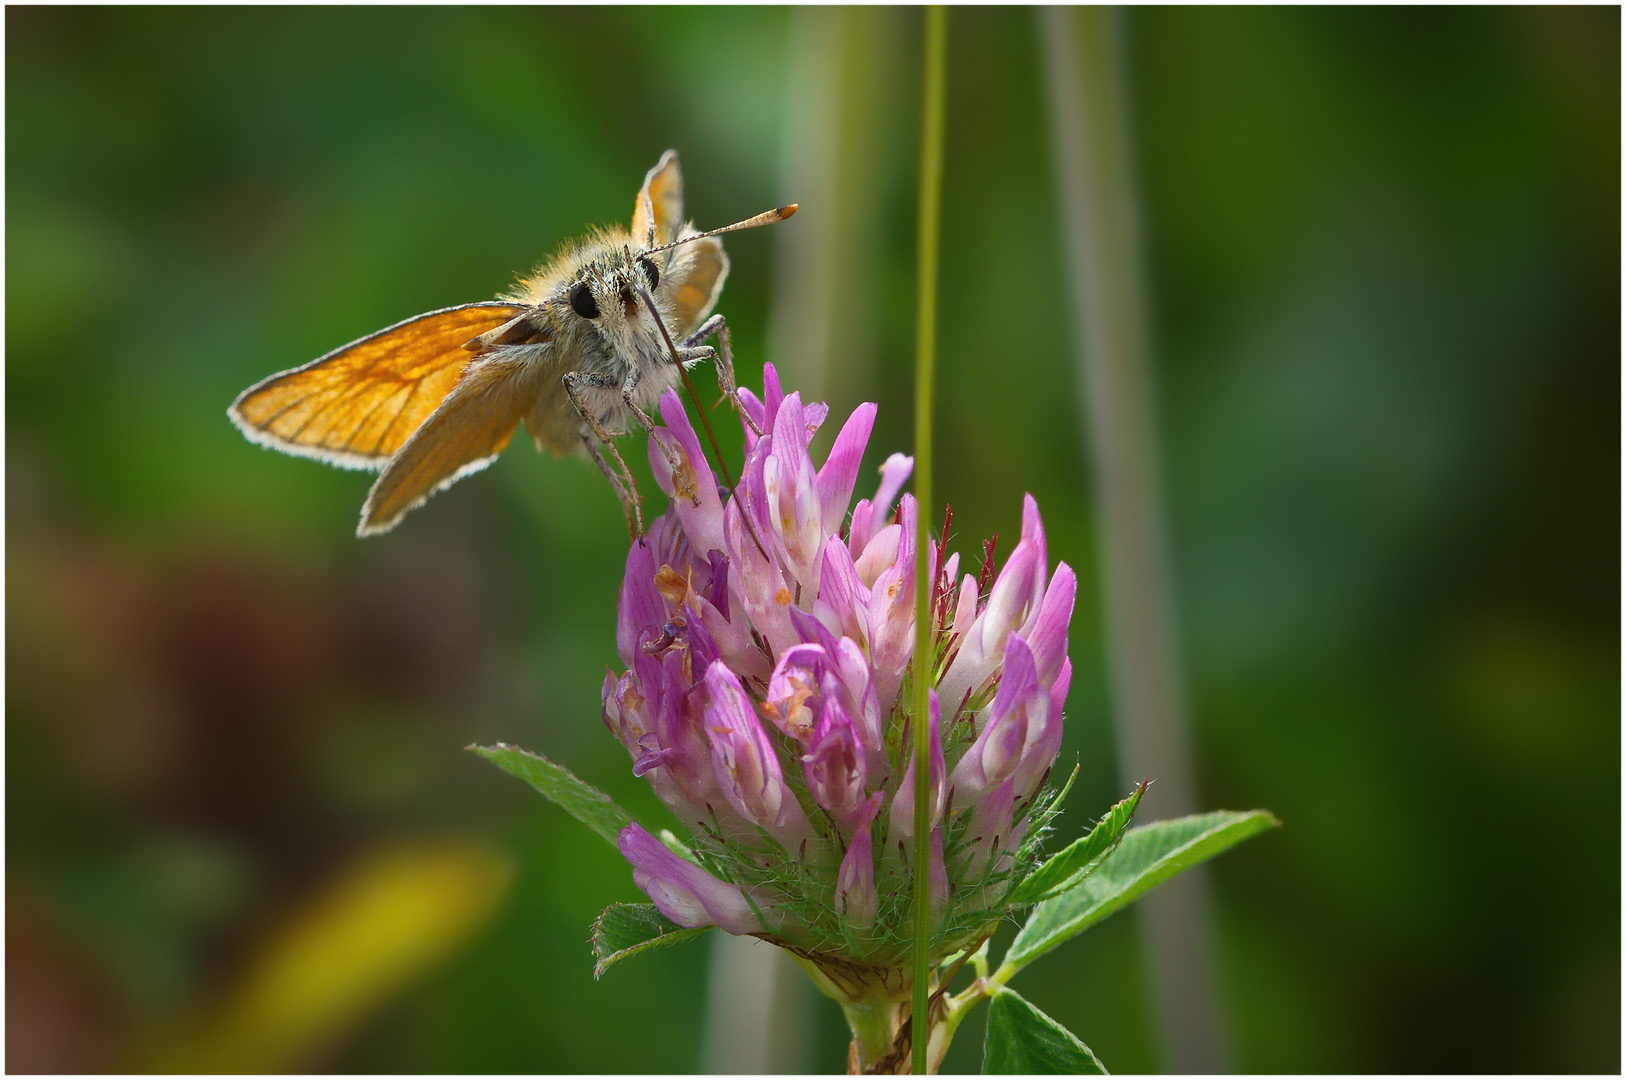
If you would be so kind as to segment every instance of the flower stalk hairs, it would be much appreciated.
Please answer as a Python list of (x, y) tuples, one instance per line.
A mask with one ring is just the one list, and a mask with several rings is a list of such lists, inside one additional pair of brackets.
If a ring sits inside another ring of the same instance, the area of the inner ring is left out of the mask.
[[(603, 681), (603, 720), (688, 835), (649, 830), (553, 763), (503, 746), (480, 751), (531, 782), (615, 842), (652, 907), (613, 906), (594, 929), (601, 970), (624, 956), (714, 928), (767, 940), (789, 951), (823, 991), (841, 1003), (852, 1028), (851, 1071), (906, 1072), (914, 1027), (910, 1013), (913, 875), (927, 874), (931, 924), (929, 1057), (934, 1069), (965, 1012), (986, 997), (1001, 1017), (1021, 1003), (1016, 1033), (1054, 1024), (1004, 985), (1024, 963), (1083, 929), (1064, 903), (1125, 850), (1125, 832), (1141, 789), (1112, 810), (1091, 833), (1041, 865), (1038, 849), (1063, 793), (1047, 785), (1058, 755), (1072, 666), (1066, 651), (1078, 580), (1066, 563), (1050, 568), (1038, 505), (1025, 496), (1020, 540), (996, 571), (991, 540), (976, 567), (928, 541), (930, 715), (912, 716), (911, 662), (915, 640), (915, 499), (903, 492), (913, 461), (895, 453), (881, 467), (878, 489), (849, 508), (877, 408), (862, 404), (844, 421), (824, 462), (815, 467), (808, 444), (828, 418), (828, 407), (783, 392), (770, 364), (761, 397), (739, 390), (746, 460), (732, 494), (720, 487), (676, 394), (665, 393), (648, 453), (671, 505), (629, 552), (617, 610), (617, 647), (624, 670)], [(999, 970), (989, 971), (985, 944), (1002, 919), (1032, 904), (1056, 925), (1021, 934)], [(1215, 852), (1272, 822), (1243, 815), (1196, 832)], [(925, 866), (916, 866), (914, 772), (926, 768), (930, 795)], [(912, 731), (928, 724), (930, 760), (914, 760)], [(948, 983), (968, 960), (975, 975), (964, 992), (949, 997)], [(1124, 894), (1157, 883), (1133, 873)]]

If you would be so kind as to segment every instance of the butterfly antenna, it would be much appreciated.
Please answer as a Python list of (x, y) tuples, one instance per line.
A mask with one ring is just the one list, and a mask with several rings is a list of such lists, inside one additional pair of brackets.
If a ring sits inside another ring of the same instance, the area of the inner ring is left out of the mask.
[(729, 232), (773, 224), (784, 220), (794, 215), (800, 205), (793, 203), (763, 212), (750, 218), (719, 228), (684, 237), (661, 246), (649, 249), (641, 254), (654, 254), (686, 243)]

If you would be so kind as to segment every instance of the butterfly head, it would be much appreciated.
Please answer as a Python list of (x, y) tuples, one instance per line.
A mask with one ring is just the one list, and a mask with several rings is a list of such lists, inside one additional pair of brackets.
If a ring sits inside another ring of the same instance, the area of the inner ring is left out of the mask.
[(650, 254), (637, 251), (622, 238), (597, 237), (563, 261), (549, 274), (551, 287), (535, 298), (548, 310), (549, 320), (565, 331), (567, 336), (598, 337), (623, 348), (657, 335), (649, 305), (652, 301), (659, 304), (667, 291), (663, 287), (668, 261), (663, 253)]

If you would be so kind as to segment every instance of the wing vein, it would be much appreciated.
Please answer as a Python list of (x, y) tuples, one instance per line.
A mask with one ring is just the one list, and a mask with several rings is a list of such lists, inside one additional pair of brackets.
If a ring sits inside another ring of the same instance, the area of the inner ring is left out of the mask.
[(418, 379), (408, 392), (406, 398), (384, 429), (374, 444), (374, 452), (378, 453), (385, 444), (389, 436), (402, 416), (405, 415), (413, 399), (421, 389), (425, 379)]
[(355, 453), (365, 453), (371, 456), (381, 456), (381, 440), (376, 441), (372, 449), (365, 452), (354, 442), (361, 431), (371, 420), (373, 416), (389, 402), (390, 396), (381, 398), (359, 419), (345, 438), (343, 445)]

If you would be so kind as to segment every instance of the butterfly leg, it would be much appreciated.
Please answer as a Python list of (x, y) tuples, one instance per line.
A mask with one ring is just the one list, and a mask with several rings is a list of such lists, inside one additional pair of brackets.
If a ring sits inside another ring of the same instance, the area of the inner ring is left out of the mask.
[(660, 449), (670, 469), (674, 490), (686, 497), (696, 506), (700, 506), (700, 498), (690, 479), (692, 472), (685, 464), (680, 454), (665, 441), (656, 437), (656, 424), (634, 401), (633, 395), (640, 378), (638, 368), (632, 367), (620, 387), (623, 402), (628, 412), (637, 418), (654, 445)]
[[(562, 380), (568, 398), (583, 422), (581, 438), (591, 457), (608, 480), (623, 505), (631, 537), (635, 540), (644, 534), (640, 495), (630, 470), (615, 445), (611, 434), (587, 406), (582, 394), (583, 387), (604, 388), (615, 386), (614, 382), (603, 376), (572, 371), (564, 373)], [(606, 448), (619, 470), (619, 474), (611, 468), (603, 453)]]
[[(602, 451), (599, 438), (591, 429), (584, 425), (580, 433), (583, 444), (591, 458), (608, 480), (621, 503), (626, 514), (630, 537), (635, 539), (642, 535), (642, 524), (636, 487), (629, 488), (626, 481), (611, 466)], [(623, 470), (627, 467), (620, 459), (612, 443), (604, 443), (616, 456), (617, 462)]]
[[(724, 396), (758, 435), (762, 434), (748, 415), (740, 409), (736, 395), (738, 390), (732, 356), (729, 332), (724, 316), (719, 313), (711, 316), (695, 331), (686, 337), (681, 344), (681, 352), (685, 353), (704, 349), (714, 361), (718, 376), (719, 386)], [(714, 335), (718, 338), (718, 346), (714, 349), (700, 344), (706, 339)]]
[(732, 397), (736, 386), (729, 333), (724, 315), (714, 314), (680, 343), (684, 349), (693, 349), (699, 346), (708, 338), (714, 335), (718, 337), (718, 348), (710, 351), (715, 360), (718, 370), (719, 382), (726, 396)]

